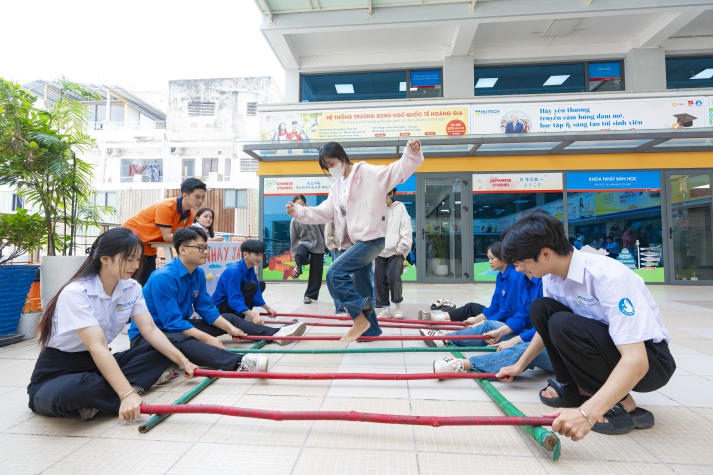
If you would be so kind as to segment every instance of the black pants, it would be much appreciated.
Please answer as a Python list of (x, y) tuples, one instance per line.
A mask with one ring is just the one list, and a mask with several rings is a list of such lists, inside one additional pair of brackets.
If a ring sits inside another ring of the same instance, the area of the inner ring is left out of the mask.
[(157, 256), (146, 256), (146, 254), (143, 258), (141, 273), (136, 280), (143, 286), (145, 285), (148, 279), (151, 274), (156, 268), (156, 262)]
[[(251, 281), (244, 284), (241, 288), (241, 294), (243, 295), (243, 299), (248, 309), (252, 310), (254, 306), (254, 300), (258, 287), (258, 283)], [(243, 316), (242, 312), (239, 312), (232, 308), (226, 299), (226, 301), (217, 306), (221, 314), (233, 314)], [(264, 292), (266, 288), (266, 283), (263, 281), (259, 281), (259, 285), (261, 292)]]
[[(77, 416), (80, 409), (97, 408), (101, 414), (118, 414), (120, 405), (119, 397), (97, 368), (89, 352), (66, 352), (52, 348), (47, 348), (39, 354), (28, 388), (29, 407), (32, 411), (41, 415), (59, 417)], [(148, 343), (143, 343), (113, 355), (128, 381), (133, 385), (148, 389), (154, 384), (171, 362)]]
[[(165, 332), (167, 338), (193, 363), (199, 366), (204, 366), (224, 370), (232, 371), (237, 370), (240, 363), (244, 355), (234, 353), (202, 342), (196, 339), (179, 332)], [(139, 335), (130, 341), (130, 345), (132, 348), (139, 345), (145, 344), (144, 336)]]
[(481, 314), (486, 307), (478, 303), (470, 302), (463, 306), (452, 310), (448, 312), (451, 321), (464, 321), (468, 318)]
[[(249, 335), (271, 336), (278, 332), (279, 329), (264, 325), (260, 325), (244, 319), (244, 318), (233, 313), (223, 313), (220, 315), (236, 327), (240, 329)], [(209, 324), (203, 319), (188, 320), (198, 329), (213, 336), (220, 336), (226, 334), (225, 331), (213, 325)]]
[(374, 281), (376, 297), (376, 307), (388, 307), (390, 302), (399, 303), (403, 301), (403, 297), (402, 293), (403, 287), (401, 275), (403, 271), (404, 256), (394, 255), (386, 258), (380, 256), (375, 259), (374, 268)]
[[(542, 339), (548, 352), (557, 380), (564, 384), (573, 383), (586, 392), (592, 394), (598, 391), (609, 377), (614, 368), (619, 362), (621, 355), (609, 335), (609, 327), (601, 322), (575, 314), (570, 308), (551, 298), (544, 297), (536, 300), (531, 304), (530, 311), (531, 321)], [(648, 372), (632, 389), (638, 392), (649, 392), (657, 390), (666, 384), (676, 369), (675, 362), (665, 341), (657, 343), (650, 340), (644, 342), (649, 366)]]
[(310, 252), (307, 247), (303, 245), (299, 245), (293, 257), (298, 268), (302, 269), (303, 266), (309, 263), (310, 269), (309, 268), (308, 285), (303, 297), (307, 297), (313, 300), (318, 300), (318, 298), (322, 282), (322, 278), (324, 262), (324, 253), (318, 253)]

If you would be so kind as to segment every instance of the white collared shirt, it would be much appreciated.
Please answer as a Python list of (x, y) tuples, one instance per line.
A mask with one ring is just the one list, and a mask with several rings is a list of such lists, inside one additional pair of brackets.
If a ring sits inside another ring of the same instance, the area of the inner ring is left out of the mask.
[(609, 332), (615, 345), (620, 345), (646, 341), (651, 339), (655, 342), (668, 341), (669, 337), (662, 320), (659, 307), (640, 276), (615, 259), (597, 254), (587, 253), (574, 249), (566, 280), (551, 274), (543, 276), (543, 296), (553, 298), (572, 309), (575, 314), (603, 322), (609, 326)]
[(78, 352), (87, 350), (75, 330), (98, 325), (102, 330), (108, 343), (114, 340), (131, 317), (148, 311), (143, 296), (141, 286), (133, 279), (120, 280), (115, 288), (112, 296), (107, 295), (97, 274), (95, 276), (76, 280), (68, 284), (60, 293), (53, 317), (52, 326), (52, 334), (47, 346), (68, 352)]

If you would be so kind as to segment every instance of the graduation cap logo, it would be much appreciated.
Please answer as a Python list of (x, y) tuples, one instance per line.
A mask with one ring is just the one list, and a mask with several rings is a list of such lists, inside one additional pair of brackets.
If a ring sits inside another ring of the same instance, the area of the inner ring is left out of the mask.
[(691, 127), (693, 124), (693, 120), (697, 119), (698, 118), (687, 113), (683, 113), (681, 114), (674, 114), (674, 118), (675, 116), (677, 120), (677, 127)]

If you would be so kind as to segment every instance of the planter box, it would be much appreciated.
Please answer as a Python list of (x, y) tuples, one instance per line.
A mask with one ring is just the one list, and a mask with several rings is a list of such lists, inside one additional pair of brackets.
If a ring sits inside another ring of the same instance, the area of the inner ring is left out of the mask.
[(0, 267), (0, 335), (13, 335), (16, 333), (19, 321), (31, 286), (36, 277), (39, 265), (5, 265)]

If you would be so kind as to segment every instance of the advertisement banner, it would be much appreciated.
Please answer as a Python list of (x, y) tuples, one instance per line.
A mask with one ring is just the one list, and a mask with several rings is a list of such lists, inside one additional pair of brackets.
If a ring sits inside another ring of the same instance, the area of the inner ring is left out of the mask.
[(241, 259), (240, 250), (240, 242), (231, 242), (209, 241), (207, 244), (209, 248), (205, 263), (200, 266), (204, 271), (206, 278), (206, 289), (211, 296), (217, 287), (217, 282), (220, 276), (226, 268)]
[(329, 190), (334, 183), (330, 177), (312, 177), (268, 177), (264, 178), (264, 196), (294, 195), (299, 194), (307, 195), (314, 194), (328, 194)]
[(569, 192), (604, 191), (658, 191), (660, 188), (660, 172), (656, 171), (609, 171), (605, 172), (573, 172), (567, 173), (567, 188)]
[(579, 102), (543, 103), (525, 103), (474, 105), (470, 108), (472, 113), (470, 134), (503, 134), (535, 132), (539, 133), (571, 131), (645, 130), (710, 127), (713, 120), (709, 98), (693, 96), (691, 97), (634, 99)]
[[(468, 134), (468, 107), (451, 106), (436, 107), (425, 106), (421, 107), (403, 108), (396, 107), (368, 109), (346, 109), (323, 111), (295, 112), (271, 112), (260, 115), (261, 139), (265, 142), (283, 142), (316, 140), (323, 141), (381, 137), (438, 136), (452, 136)], [(292, 150), (292, 153), (300, 153), (302, 150)]]
[(507, 193), (530, 192), (539, 192), (562, 191), (562, 173), (502, 173), (500, 174), (473, 174), (472, 180), (474, 193)]

